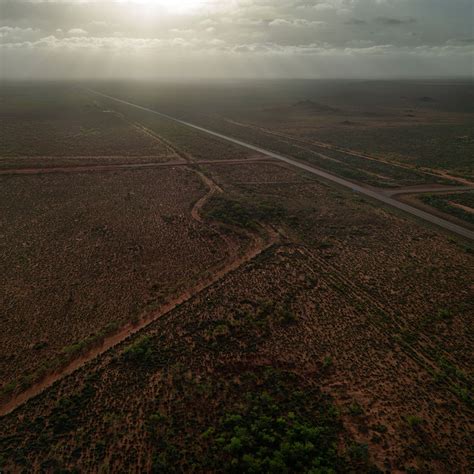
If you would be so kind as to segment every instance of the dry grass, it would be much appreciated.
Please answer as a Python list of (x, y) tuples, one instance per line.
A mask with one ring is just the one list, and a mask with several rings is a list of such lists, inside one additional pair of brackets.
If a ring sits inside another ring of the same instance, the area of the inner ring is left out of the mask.
[[(468, 294), (458, 289), (469, 282), (474, 264), (470, 255), (444, 237), (354, 198), (350, 194), (306, 182), (300, 175), (276, 166), (251, 164), (237, 167), (212, 167), (213, 173), (233, 200), (240, 196), (242, 203), (273, 203), (283, 209), (272, 222), (287, 236), (285, 241), (231, 274), (138, 335), (65, 380), (5, 420), (6, 432), (11, 437), (41, 422), (48, 441), (57, 433), (57, 418), (66, 400), (78, 400), (69, 414), (74, 431), (66, 427), (54, 441), (54, 453), (40, 444), (34, 452), (25, 450), (35, 432), (22, 437), (18, 447), (5, 450), (9, 438), (2, 439), (3, 450), (20, 465), (27, 467), (44, 460), (64, 468), (75, 466), (85, 470), (102, 465), (114, 470), (121, 468), (151, 469), (156, 455), (185, 470), (214, 462), (213, 439), (201, 437), (209, 428), (219, 429), (219, 418), (244, 403), (243, 395), (276, 389), (277, 385), (262, 374), (270, 368), (293, 379), (293, 390), (301, 391), (306, 403), (316, 403), (322, 390), (333, 399), (346, 432), (339, 432), (341, 455), (356, 465), (367, 443), (370, 459), (383, 469), (402, 470), (412, 467), (431, 472), (443, 472), (451, 466), (467, 470), (469, 399), (464, 396), (470, 381), (465, 369), (473, 365), (468, 350), (472, 308), (468, 308)], [(149, 421), (158, 413), (161, 425), (157, 440), (149, 437)], [(230, 186), (238, 174), (240, 182), (250, 183), (258, 173), (258, 183)], [(90, 395), (84, 396), (83, 385), (94, 387)], [(130, 359), (128, 345), (136, 356)]]
[[(322, 426), (335, 444), (338, 471), (368, 472), (373, 464), (385, 471), (468, 472), (472, 413), (473, 251), (429, 227), (281, 165), (261, 162), (231, 166), (207, 165), (200, 168), (206, 179), (185, 168), (93, 174), (2, 177), (0, 245), (6, 284), (0, 302), (6, 316), (0, 341), (4, 382), (27, 375), (117, 321), (121, 324), (155, 309), (174, 293), (208, 277), (224, 261), (232, 261), (249, 242), (265, 241), (265, 233), (279, 236), (267, 250), (201, 290), (185, 302), (3, 418), (0, 439), (0, 467), (7, 471), (51, 471), (76, 468), (82, 471), (217, 471), (231, 461), (232, 449), (222, 447), (226, 415), (251, 412), (254, 401), (271, 397), (276, 424), (296, 419), (305, 426)], [(178, 157), (236, 158), (239, 150), (185, 129), (149, 119), (142, 122), (171, 142)], [(214, 200), (203, 200), (208, 180), (213, 182)], [(200, 219), (193, 219), (192, 207), (198, 205)]]
[(0, 297), (4, 318), (0, 337), (2, 385), (25, 377), (38, 370), (44, 370), (53, 359), (64, 357), (81, 349), (82, 344), (106, 330), (114, 330), (181, 290), (227, 256), (227, 245), (215, 230), (192, 219), (191, 210), (193, 204), (208, 191), (194, 172), (179, 168), (169, 169), (97, 174), (56, 175), (2, 178), (1, 195), (1, 263), (4, 281)]

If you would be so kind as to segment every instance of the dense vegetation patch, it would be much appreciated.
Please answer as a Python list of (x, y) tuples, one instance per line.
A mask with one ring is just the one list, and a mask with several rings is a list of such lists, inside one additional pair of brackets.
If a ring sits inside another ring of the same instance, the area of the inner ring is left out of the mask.
[[(267, 392), (248, 395), (249, 404), (240, 411), (226, 415), (217, 431), (213, 433), (215, 450), (223, 453), (223, 466), (225, 471), (258, 473), (263, 472), (335, 472), (343, 467), (344, 461), (337, 453), (336, 447), (337, 431), (337, 420), (334, 409), (319, 413), (319, 419), (313, 420), (307, 418), (301, 413), (297, 413), (282, 405)], [(303, 394), (299, 393), (295, 396), (303, 399)]]
[(147, 336), (144, 336), (125, 348), (123, 352), (123, 357), (127, 360), (138, 363), (143, 362), (148, 362), (152, 357), (154, 353), (154, 350), (151, 337)]
[(240, 201), (225, 197), (217, 197), (212, 200), (207, 210), (207, 214), (211, 219), (219, 221), (229, 225), (233, 225), (248, 228), (255, 228), (258, 222), (272, 222), (285, 216), (285, 210), (274, 203), (270, 203), (262, 202), (258, 203), (241, 200)]
[[(227, 379), (200, 378), (198, 385), (182, 379), (173, 381), (182, 389), (190, 403), (171, 412), (157, 410), (150, 413), (145, 427), (153, 450), (153, 472), (191, 472), (286, 473), (293, 472), (328, 473), (355, 471), (370, 472), (367, 447), (353, 442), (343, 430), (338, 411), (327, 398), (315, 387), (310, 387), (292, 372), (265, 367), (240, 374), (237, 385), (233, 376)], [(187, 414), (182, 419), (177, 413)], [(205, 412), (204, 406), (213, 408)]]

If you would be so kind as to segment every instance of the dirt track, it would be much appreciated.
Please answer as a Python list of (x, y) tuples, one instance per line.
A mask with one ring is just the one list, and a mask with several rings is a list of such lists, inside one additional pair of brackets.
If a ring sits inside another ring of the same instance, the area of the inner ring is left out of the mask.
[[(170, 312), (225, 276), (251, 260), (276, 243), (278, 239), (278, 233), (269, 227), (265, 227), (266, 237), (254, 235), (252, 243), (243, 255), (234, 254), (232, 259), (222, 267), (214, 269), (212, 274), (184, 292), (170, 300), (156, 311), (144, 317), (135, 324), (129, 323), (124, 326), (117, 332), (105, 338), (100, 345), (91, 348), (85, 353), (59, 370), (47, 376), (42, 380), (16, 396), (0, 407), (0, 416), (6, 415), (50, 387), (56, 382), (72, 373), (106, 351), (124, 342), (130, 337), (164, 315)], [(191, 212), (194, 218), (200, 222), (204, 222), (199, 212), (208, 200), (217, 192), (221, 191), (217, 185), (200, 173), (201, 177), (209, 187), (208, 191), (195, 205)]]
[[(90, 348), (83, 354), (58, 370), (50, 374), (24, 391), (15, 396), (0, 407), (0, 416), (6, 415), (50, 387), (56, 382), (69, 375), (103, 353), (123, 342), (159, 318), (173, 310), (242, 265), (248, 262), (278, 241), (278, 233), (269, 227), (265, 227), (266, 237), (249, 233), (252, 243), (243, 255), (239, 255), (238, 249), (224, 233), (219, 232), (218, 225), (210, 224), (214, 226), (228, 246), (231, 257), (224, 266), (210, 270), (211, 275), (179, 295), (173, 298), (156, 311), (145, 316), (136, 323), (128, 323), (117, 332), (104, 338), (100, 344)], [(0, 173), (1, 174), (39, 174), (53, 172), (101, 171), (117, 169), (172, 166), (186, 166), (193, 170), (209, 190), (195, 203), (191, 211), (192, 218), (202, 224), (206, 222), (200, 214), (206, 203), (217, 193), (223, 192), (221, 188), (211, 179), (193, 167), (203, 164), (235, 164), (270, 160), (263, 158), (235, 160), (205, 161), (195, 161), (190, 157), (186, 156), (184, 160), (173, 163), (156, 163), (148, 165), (125, 165), (84, 167), (44, 169), (24, 170), (8, 170), (9, 173)], [(160, 139), (153, 134), (154, 139)]]
[(162, 307), (156, 312), (139, 321), (135, 326), (130, 323), (125, 326), (118, 332), (104, 339), (101, 345), (93, 348), (83, 355), (70, 363), (61, 370), (49, 375), (40, 382), (35, 384), (0, 407), (0, 416), (4, 416), (13, 411), (20, 406), (41, 393), (59, 380), (72, 373), (106, 351), (124, 342), (131, 336), (144, 328), (159, 318), (168, 313), (192, 298), (199, 293), (242, 265), (248, 262), (273, 245), (277, 240), (277, 233), (275, 232), (270, 235), (270, 239), (266, 242), (260, 239), (256, 240), (244, 255), (234, 260), (221, 269), (216, 271), (210, 278), (202, 281)]
[(474, 191), (474, 186), (454, 186), (432, 185), (420, 185), (418, 186), (410, 186), (401, 188), (380, 190), (378, 191), (390, 197), (401, 195), (410, 194), (437, 193), (455, 192), (459, 192)]
[[(74, 360), (58, 371), (53, 373), (16, 396), (0, 407), (0, 416), (6, 415), (21, 405), (39, 394), (59, 380), (65, 377), (106, 351), (125, 341), (131, 336), (162, 316), (189, 300), (194, 296), (249, 261), (274, 244), (278, 239), (278, 234), (272, 228), (266, 228), (267, 238), (254, 236), (252, 243), (243, 256), (234, 255), (234, 258), (222, 267), (215, 269), (213, 274), (169, 301), (155, 312), (145, 316), (135, 324), (128, 323), (114, 334), (105, 338), (100, 345), (94, 347), (78, 358)], [(393, 199), (380, 191), (371, 190), (300, 162), (203, 128), (182, 121), (178, 122), (233, 143), (253, 150), (259, 153), (306, 171), (351, 189), (362, 194), (431, 222), (468, 238), (474, 240), (474, 232), (423, 211)], [(68, 168), (42, 168), (18, 170), (1, 170), (0, 174), (38, 174), (52, 172), (105, 171), (120, 169), (172, 166), (186, 166), (191, 167), (202, 164), (230, 164), (268, 161), (268, 157), (237, 160), (182, 161), (162, 163), (93, 166)], [(202, 173), (197, 172), (209, 190), (202, 198), (197, 201), (191, 212), (193, 218), (199, 222), (203, 222), (200, 212), (207, 201), (216, 193), (222, 191), (219, 187)], [(160, 113), (113, 98), (112, 99), (160, 115)], [(424, 190), (418, 192), (431, 192)]]
[[(473, 182), (464, 178), (450, 174), (446, 171), (437, 170), (424, 167), (419, 168), (405, 164), (386, 160), (382, 158), (369, 155), (365, 153), (331, 144), (326, 142), (322, 142), (317, 140), (310, 140), (292, 136), (254, 125), (235, 121), (234, 120), (224, 119), (228, 122), (243, 127), (251, 128), (267, 134), (290, 140), (291, 141), (286, 143), (297, 142), (313, 145), (330, 150), (332, 150), (359, 158), (382, 163), (399, 168), (421, 172), (425, 174), (437, 177), (442, 177), (450, 180), (459, 182), (461, 185), (474, 186)], [(330, 158), (323, 155), (324, 158)]]
[(89, 89), (85, 89), (94, 94), (131, 107), (150, 113), (154, 114), (180, 124), (202, 132), (209, 135), (254, 151), (258, 153), (278, 160), (318, 176), (326, 180), (349, 189), (366, 197), (373, 199), (391, 207), (399, 210), (442, 228), (469, 240), (474, 241), (474, 232), (466, 228), (404, 203), (390, 197), (378, 191), (347, 180), (289, 157), (281, 155), (240, 140), (173, 117), (151, 109)]
[(190, 162), (180, 161), (161, 163), (134, 163), (111, 165), (94, 165), (82, 166), (60, 167), (28, 168), (6, 169), (0, 169), (0, 175), (31, 175), (55, 173), (97, 172), (114, 171), (126, 169), (133, 169), (156, 168), (167, 167), (188, 166), (211, 165), (231, 165), (244, 163), (267, 162), (271, 160), (263, 158), (234, 159), (228, 160), (203, 160)]

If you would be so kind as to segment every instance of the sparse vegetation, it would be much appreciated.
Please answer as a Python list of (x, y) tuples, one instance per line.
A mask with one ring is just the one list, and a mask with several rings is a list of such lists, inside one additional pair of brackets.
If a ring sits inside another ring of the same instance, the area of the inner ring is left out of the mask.
[[(1, 391), (5, 395), (13, 393), (8, 384), (17, 381), (17, 388), (26, 387), (97, 345), (128, 322), (137, 322), (141, 315), (188, 287), (190, 280), (200, 278), (202, 272), (220, 260), (219, 249), (224, 249), (225, 243), (217, 233), (196, 232), (188, 211), (192, 203), (206, 192), (199, 178), (181, 169), (171, 170), (124, 172), (120, 174), (79, 174), (17, 177), (13, 180), (2, 177), (0, 205), (2, 217), (0, 233), (8, 251), (1, 252), (0, 261), (5, 282), (30, 281), (29, 290), (23, 297), (13, 283), (3, 286), (0, 299), (16, 317), (8, 321), (8, 330), (0, 334), (0, 379), (7, 389)], [(155, 217), (161, 213), (177, 217), (173, 224), (165, 224)], [(186, 179), (187, 193), (180, 193)], [(131, 199), (127, 198), (130, 190), (136, 190)], [(155, 187), (158, 178), (160, 185), (159, 190)], [(35, 220), (35, 226), (27, 224)]]
[[(0, 470), (5, 472), (375, 472), (413, 469), (424, 473), (468, 469), (472, 382), (468, 369), (472, 366), (471, 342), (472, 301), (468, 290), (473, 272), (473, 256), (437, 232), (298, 171), (270, 162), (199, 165), (199, 171), (220, 188), (199, 212), (201, 219), (191, 218), (197, 202), (212, 194), (194, 171), (197, 166), (109, 172), (0, 176), (0, 262), (4, 273), (0, 302), (6, 310), (0, 335), (0, 374), (4, 401), (76, 359), (83, 361), (89, 348), (114, 339), (111, 348), (3, 418), (0, 436)], [(439, 181), (416, 166), (427, 166), (426, 157), (433, 147), (441, 146), (432, 164), (468, 177), (468, 167), (463, 159), (457, 164), (443, 151), (453, 141), (449, 131), (427, 143), (433, 132), (445, 126), (424, 124), (423, 140), (407, 134), (407, 143), (400, 139), (405, 119), (397, 115), (398, 98), (387, 105), (390, 118), (366, 115), (357, 103), (348, 118), (344, 104), (309, 97), (281, 119), (262, 105), (250, 109), (247, 102), (235, 104), (235, 119), (245, 126), (226, 123), (224, 113), (212, 116), (212, 100), (203, 121), (231, 134), (238, 128), (246, 139), (364, 182), (387, 186)], [(89, 163), (122, 162), (135, 156), (137, 135), (126, 124), (138, 122), (149, 129), (148, 139), (138, 148), (136, 161), (152, 150), (156, 160), (258, 158), (253, 152), (121, 104), (116, 109), (106, 101), (81, 106), (76, 120), (68, 121), (64, 110), (51, 110), (52, 122), (34, 127), (38, 108), (34, 104), (24, 144), (7, 140), (1, 167), (48, 166), (56, 162), (66, 166), (85, 160)], [(323, 142), (374, 153), (374, 157), (407, 165), (406, 169), (325, 147)], [(86, 142), (83, 158), (70, 155), (78, 144), (63, 144), (74, 128), (78, 141)], [(29, 153), (36, 137), (46, 133), (53, 135), (37, 148), (50, 157), (16, 154)], [(459, 156), (472, 145), (469, 139), (461, 139), (453, 157)], [(105, 150), (124, 149), (124, 155), (119, 158), (97, 154)], [(407, 156), (403, 150), (417, 142), (420, 156)], [(107, 335), (130, 333), (125, 342), (115, 345), (115, 339)], [(115, 110), (105, 124), (96, 110)], [(112, 140), (115, 132), (124, 135), (111, 146), (101, 140)], [(148, 86), (138, 93), (157, 99)], [(447, 109), (452, 124), (462, 119)], [(418, 91), (413, 97), (436, 96)], [(430, 107), (443, 107), (439, 97)], [(280, 135), (255, 130), (255, 125)]]

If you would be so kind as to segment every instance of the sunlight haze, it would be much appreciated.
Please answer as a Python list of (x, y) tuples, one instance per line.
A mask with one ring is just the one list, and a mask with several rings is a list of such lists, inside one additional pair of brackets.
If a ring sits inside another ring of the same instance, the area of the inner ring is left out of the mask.
[(298, 0), (155, 0), (103, 2), (99, 1), (21, 1), (1, 0), (0, 5), (0, 52), (1, 78), (228, 78), (239, 77), (260, 78), (303, 77), (307, 78), (358, 77), (388, 78), (409, 77), (472, 76), (473, 40), (473, 3), (468, 0), (322, 0), (318, 1)]

